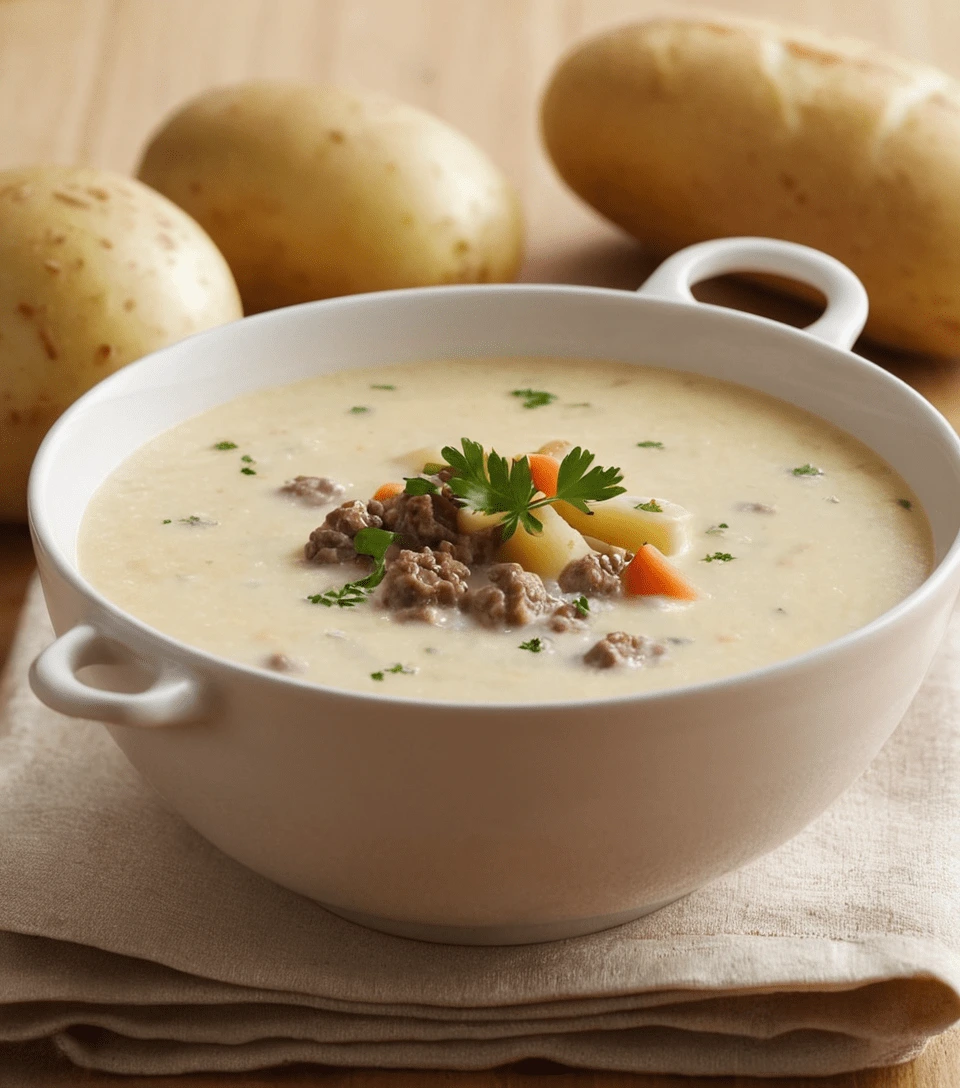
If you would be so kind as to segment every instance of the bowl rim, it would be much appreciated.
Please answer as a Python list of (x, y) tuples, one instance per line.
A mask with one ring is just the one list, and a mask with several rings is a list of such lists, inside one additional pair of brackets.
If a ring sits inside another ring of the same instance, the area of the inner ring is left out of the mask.
[[(865, 625), (803, 652), (747, 670), (690, 684), (625, 694), (546, 701), (489, 702), (441, 700), (339, 688), (249, 665), (191, 645), (163, 632), (121, 608), (90, 584), (45, 530), (46, 517), (39, 503), (58, 443), (75, 421), (112, 386), (128, 378), (138, 368), (157, 365), (157, 359), (174, 355), (186, 343), (201, 339), (214, 339), (241, 323), (280, 323), (307, 310), (376, 305), (387, 300), (403, 303), (436, 297), (506, 294), (534, 296), (552, 294), (601, 298), (631, 299), (634, 304), (673, 311), (680, 320), (694, 311), (710, 315), (722, 324), (767, 327), (801, 350), (813, 347), (835, 354), (839, 365), (851, 367), (882, 381), (923, 412), (932, 431), (945, 441), (960, 469), (960, 436), (937, 408), (907, 383), (861, 355), (807, 334), (805, 330), (759, 315), (714, 304), (646, 296), (638, 291), (585, 285), (509, 283), (420, 287), (361, 293), (314, 301), (255, 314), (192, 335), (152, 352), (106, 377), (81, 396), (57, 420), (42, 441), (31, 469), (28, 488), (28, 519), (35, 552), (44, 555), (73, 590), (110, 617), (114, 629), (133, 631), (135, 647), (127, 646), (137, 657), (144, 642), (156, 644), (155, 659), (183, 662), (189, 671), (194, 658), (204, 665), (200, 681), (205, 684), (211, 671), (222, 673), (235, 670), (251, 680), (348, 701), (456, 712), (494, 711), (514, 714), (647, 704), (718, 694), (790, 678), (844, 654), (858, 643), (882, 634), (939, 595), (960, 568), (960, 531), (918, 588)], [(120, 637), (104, 629), (105, 636), (126, 645)]]

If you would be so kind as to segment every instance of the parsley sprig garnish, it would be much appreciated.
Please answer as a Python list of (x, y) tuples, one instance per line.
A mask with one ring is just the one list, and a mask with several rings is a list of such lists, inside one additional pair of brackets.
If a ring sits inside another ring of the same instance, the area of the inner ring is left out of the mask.
[(573, 601), (573, 604), (578, 616), (583, 617), (589, 613), (590, 607), (588, 598), (584, 595), (581, 595)]
[(654, 499), (650, 500), (636, 505), (635, 509), (641, 510), (647, 512), (663, 513), (663, 507)]
[(365, 555), (374, 559), (374, 569), (367, 577), (350, 582), (337, 589), (331, 589), (321, 593), (311, 595), (306, 598), (310, 603), (333, 607), (348, 608), (363, 603), (384, 578), (386, 571), (385, 554), (399, 534), (373, 527), (368, 527), (358, 531), (354, 539), (354, 548), (357, 555)]
[(716, 561), (723, 562), (729, 562), (734, 560), (736, 558), (731, 554), (717, 551), (704, 557), (703, 561), (708, 563)]
[(436, 494), (440, 491), (437, 484), (430, 480), (422, 476), (416, 477), (404, 477), (406, 494), (413, 495)]
[(441, 453), (455, 473), (448, 483), (449, 488), (472, 509), (485, 514), (501, 514), (502, 540), (509, 540), (520, 525), (530, 534), (542, 532), (542, 523), (532, 514), (535, 509), (563, 500), (587, 515), (592, 513), (587, 503), (603, 501), (624, 493), (625, 488), (618, 486), (623, 477), (619, 468), (591, 467), (596, 455), (577, 446), (568, 452), (559, 466), (556, 494), (536, 499), (537, 489), (533, 483), (528, 459), (523, 457), (511, 462), (492, 450), (485, 460), (482, 444), (462, 437), (460, 450), (450, 446), (444, 447)]
[(544, 648), (542, 640), (538, 637), (534, 637), (529, 640), (519, 644), (519, 648), (534, 653), (538, 653), (542, 652)]

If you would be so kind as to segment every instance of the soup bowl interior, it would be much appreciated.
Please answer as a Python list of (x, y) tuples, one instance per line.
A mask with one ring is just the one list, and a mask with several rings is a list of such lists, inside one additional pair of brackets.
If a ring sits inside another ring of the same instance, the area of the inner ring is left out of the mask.
[[(235, 859), (351, 917), (406, 936), (473, 942), (542, 940), (595, 930), (655, 908), (783, 842), (802, 828), (863, 770), (901, 718), (929, 663), (956, 597), (960, 519), (960, 448), (950, 426), (917, 394), (878, 367), (795, 329), (727, 310), (610, 290), (551, 286), (431, 288), (351, 297), (267, 313), (181, 342), (113, 375), (74, 405), (47, 438), (31, 479), (30, 514), (44, 588), (58, 634), (79, 623), (92, 624), (151, 663), (174, 662), (212, 695), (195, 723), (174, 729), (113, 725), (112, 734), (138, 769), (194, 827)], [(109, 473), (143, 443), (186, 418), (245, 393), (340, 369), (432, 359), (499, 355), (598, 358), (677, 369), (740, 383), (815, 413), (867, 444), (903, 476), (927, 511), (934, 537), (935, 569), (923, 587), (871, 626), (797, 659), (705, 685), (595, 703), (451, 706), (339, 692), (225, 661), (155, 632), (104, 599), (77, 571), (75, 542), (86, 505)]]

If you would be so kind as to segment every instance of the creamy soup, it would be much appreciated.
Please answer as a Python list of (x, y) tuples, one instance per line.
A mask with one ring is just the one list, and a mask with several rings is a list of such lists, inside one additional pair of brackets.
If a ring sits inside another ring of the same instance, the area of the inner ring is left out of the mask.
[[(852, 631), (883, 613), (921, 584), (931, 568), (929, 523), (906, 483), (869, 448), (819, 418), (746, 387), (685, 373), (596, 360), (505, 358), (437, 361), (336, 373), (240, 397), (178, 425), (140, 448), (103, 483), (89, 505), (79, 537), (79, 567), (92, 584), (125, 610), (166, 634), (227, 658), (338, 688), (443, 701), (516, 702), (618, 696), (718, 678), (790, 657)], [(417, 476), (461, 517), (433, 458), (466, 437), (511, 458), (549, 446), (561, 460), (570, 443), (593, 452), (598, 466), (619, 469), (626, 494), (610, 502), (664, 512), (666, 562), (697, 599), (621, 592), (630, 555), (594, 538), (585, 546), (605, 577), (602, 593), (574, 579), (545, 575), (530, 608), (498, 613), (489, 606), (491, 573), (501, 552), (467, 563), (456, 593), (425, 608), (387, 608), (400, 583), (388, 572), (405, 540), (386, 553), (387, 578), (376, 588), (341, 589), (370, 575), (375, 560), (356, 557), (348, 535), (339, 555), (317, 528), (342, 524), (341, 503), (366, 503), (385, 482)]]

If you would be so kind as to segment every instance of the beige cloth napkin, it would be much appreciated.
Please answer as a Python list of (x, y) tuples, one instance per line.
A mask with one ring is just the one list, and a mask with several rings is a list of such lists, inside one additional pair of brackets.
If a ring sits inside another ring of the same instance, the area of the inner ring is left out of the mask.
[(384, 936), (350, 924), (226, 859), (167, 811), (133, 771), (100, 725), (63, 719), (39, 705), (26, 686), (27, 663), (52, 637), (41, 599), (34, 587), (4, 684), (6, 708), (0, 721), (0, 1042), (49, 1038), (76, 1063), (106, 1071), (146, 1074), (210, 1070), (236, 1071), (295, 1061), (348, 1065), (469, 1069), (535, 1056), (597, 1069), (698, 1074), (817, 1075), (907, 1060), (960, 1015), (960, 617), (904, 724), (866, 775), (809, 830), (773, 854), (646, 919), (592, 937), (510, 949), (442, 947)]

